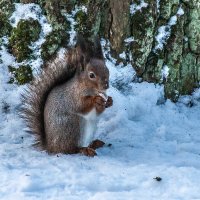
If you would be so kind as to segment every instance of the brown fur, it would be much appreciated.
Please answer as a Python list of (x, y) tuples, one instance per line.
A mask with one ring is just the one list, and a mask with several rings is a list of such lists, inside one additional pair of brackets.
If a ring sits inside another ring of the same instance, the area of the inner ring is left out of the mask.
[[(40, 76), (35, 79), (28, 87), (22, 96), (22, 101), (23, 105), (22, 110), (22, 116), (26, 121), (30, 131), (36, 135), (39, 146), (51, 153), (75, 153), (79, 151), (80, 147), (79, 142), (83, 128), (82, 126), (83, 116), (95, 108), (98, 114), (100, 114), (108, 107), (112, 105), (112, 98), (109, 97), (107, 102), (99, 95), (99, 91), (105, 91), (108, 87), (109, 72), (104, 62), (100, 44), (97, 40), (93, 43), (88, 43), (83, 38), (79, 38), (75, 48), (71, 48), (65, 55), (64, 59), (60, 60), (57, 59), (46, 67)], [(95, 75), (94, 81), (90, 76), (92, 71)]]

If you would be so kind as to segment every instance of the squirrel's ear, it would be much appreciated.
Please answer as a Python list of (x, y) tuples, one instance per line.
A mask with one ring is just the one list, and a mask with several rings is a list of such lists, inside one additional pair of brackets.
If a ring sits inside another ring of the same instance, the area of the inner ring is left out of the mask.
[(84, 36), (82, 36), (78, 34), (77, 33), (76, 39), (77, 37), (76, 41), (77, 39), (76, 46), (77, 47), (79, 47), (82, 52), (82, 53), (86, 52), (87, 48), (87, 43), (85, 39), (82, 37)]
[(76, 64), (76, 72), (77, 74), (81, 74), (81, 71), (82, 73), (85, 69), (85, 67), (86, 65), (84, 60), (85, 60), (83, 55), (79, 54), (78, 57), (79, 57)]
[(100, 39), (97, 35), (95, 36), (94, 37), (94, 47), (95, 57), (100, 59), (104, 60), (104, 58), (101, 45), (100, 40)]
[(91, 55), (90, 49), (91, 51), (91, 47), (89, 45), (88, 41), (83, 38), (84, 37), (78, 34), (76, 37), (77, 37), (76, 47), (78, 50), (78, 54), (80, 55), (82, 64), (85, 66), (89, 61), (91, 56), (90, 53)]

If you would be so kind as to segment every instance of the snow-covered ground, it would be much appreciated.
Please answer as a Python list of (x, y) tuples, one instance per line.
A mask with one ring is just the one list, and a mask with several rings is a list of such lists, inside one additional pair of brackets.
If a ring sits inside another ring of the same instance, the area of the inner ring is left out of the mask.
[[(33, 136), (26, 132), (26, 126), (22, 120), (18, 117), (18, 109), (20, 105), (20, 94), (25, 86), (18, 86), (7, 84), (9, 77), (7, 66), (14, 62), (14, 58), (7, 51), (5, 47), (0, 50), (2, 62), (0, 65), (0, 175), (1, 179), (0, 184), (0, 200), (80, 200), (78, 199), (98, 200), (102, 199), (109, 200), (149, 200), (154, 199), (165, 200), (185, 200), (200, 199), (200, 111), (200, 90), (198, 90), (190, 97), (182, 97), (179, 102), (175, 104), (169, 101), (164, 102), (163, 97), (163, 87), (157, 85), (146, 83), (136, 83), (132, 82), (132, 78), (135, 73), (130, 65), (123, 67), (115, 66), (114, 61), (107, 60), (107, 65), (110, 70), (110, 78), (111, 86), (107, 94), (113, 97), (114, 103), (113, 107), (106, 110), (99, 120), (98, 127), (95, 137), (101, 139), (107, 143), (112, 143), (111, 147), (104, 147), (96, 151), (98, 154), (95, 158), (90, 158), (80, 155), (48, 155), (47, 153), (38, 151), (32, 147), (34, 140)], [(154, 177), (161, 177), (162, 181), (157, 181)]]

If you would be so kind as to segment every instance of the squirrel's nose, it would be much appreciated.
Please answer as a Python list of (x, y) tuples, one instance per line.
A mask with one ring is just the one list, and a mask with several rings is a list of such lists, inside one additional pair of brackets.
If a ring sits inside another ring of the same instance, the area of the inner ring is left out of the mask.
[(103, 87), (104, 90), (105, 88), (105, 90), (109, 88), (109, 84), (110, 83), (106, 82)]

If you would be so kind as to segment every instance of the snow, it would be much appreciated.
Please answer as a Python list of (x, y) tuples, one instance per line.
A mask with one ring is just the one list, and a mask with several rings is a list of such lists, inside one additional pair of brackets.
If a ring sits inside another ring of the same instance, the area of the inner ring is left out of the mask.
[(44, 33), (44, 35), (46, 35), (52, 31), (52, 28), (47, 22), (46, 16), (42, 15), (42, 11), (39, 5), (37, 5), (33, 3), (28, 4), (16, 3), (15, 6), (15, 10), (10, 18), (11, 25), (15, 27), (17, 26), (18, 22), (22, 19), (26, 20), (31, 18), (39, 20), (40, 24), (43, 24), (42, 30)]
[(126, 53), (123, 51), (120, 55), (119, 53), (119, 57), (122, 59), (126, 59)]
[(134, 15), (135, 12), (139, 10), (140, 11), (143, 9), (141, 8), (145, 8), (149, 5), (143, 1), (145, 0), (140, 0), (140, 4), (138, 5), (137, 5), (134, 3), (133, 2), (130, 6), (130, 14), (133, 15)]
[(167, 25), (164, 25), (158, 28), (158, 33), (155, 38), (156, 38), (157, 44), (154, 49), (155, 53), (158, 49), (162, 50), (164, 46), (165, 43), (166, 45), (167, 40), (170, 36), (171, 32), (171, 26), (175, 25), (177, 21), (177, 16), (175, 15), (176, 16), (172, 16), (169, 21)]
[(13, 27), (16, 27), (19, 21), (22, 19), (26, 20), (31, 18), (36, 20), (40, 23), (41, 27), (41, 31), (39, 40), (35, 42), (32, 42), (32, 44), (30, 46), (34, 53), (34, 59), (32, 59), (28, 61), (24, 61), (21, 63), (13, 62), (12, 65), (13, 66), (17, 67), (21, 65), (22, 64), (31, 66), (33, 70), (33, 74), (36, 75), (37, 75), (43, 62), (41, 58), (41, 50), (40, 48), (41, 46), (45, 41), (44, 37), (49, 34), (52, 30), (52, 28), (50, 24), (49, 25), (46, 18), (42, 13), (42, 11), (39, 5), (32, 3), (29, 4), (15, 3), (15, 10), (12, 14), (10, 18), (10, 22)]
[(167, 82), (167, 78), (169, 74), (169, 67), (166, 65), (164, 65), (162, 70), (161, 71), (161, 80), (166, 80)]
[(134, 41), (134, 37), (133, 36), (128, 38), (127, 37), (124, 41), (127, 43), (130, 43)]
[(75, 44), (75, 39), (76, 35), (75, 26), (77, 23), (74, 18), (77, 12), (81, 11), (87, 13), (87, 8), (84, 6), (75, 6), (74, 11), (73, 9), (71, 13), (69, 13), (63, 12), (63, 14), (70, 23), (70, 29), (69, 33), (70, 35), (69, 44), (70, 46), (74, 46)]
[(169, 25), (170, 26), (175, 25), (177, 21), (177, 16), (173, 16), (170, 18)]
[(75, 39), (76, 33), (75, 28), (74, 28), (76, 23), (75, 22), (74, 17), (73, 19), (74, 15), (75, 17), (76, 11), (72, 11), (72, 12), (71, 14), (65, 13), (64, 14), (66, 18), (67, 18), (70, 23), (70, 28), (69, 35), (70, 33), (69, 45), (73, 46), (74, 44), (75, 46)]
[[(7, 200), (56, 200), (77, 200), (81, 199), (96, 200), (102, 199), (109, 200), (144, 200), (159, 199), (163, 200), (176, 199), (186, 200), (193, 199), (200, 199), (199, 189), (200, 181), (200, 137), (199, 133), (200, 127), (199, 119), (200, 99), (200, 89), (196, 90), (192, 96), (182, 96), (176, 104), (168, 100), (163, 102), (163, 86), (147, 83), (133, 83), (135, 72), (130, 64), (126, 66), (116, 64), (115, 60), (109, 54), (109, 43), (102, 39), (102, 44), (105, 48), (106, 64), (110, 71), (110, 87), (108, 94), (113, 97), (114, 103), (112, 107), (107, 109), (99, 119), (98, 128), (95, 137), (111, 144), (97, 150), (97, 157), (91, 158), (80, 155), (49, 155), (45, 152), (36, 150), (32, 145), (34, 141), (33, 135), (28, 135), (26, 126), (18, 115), (20, 103), (20, 95), (24, 87), (6, 84), (10, 77), (6, 67), (16, 61), (9, 53), (4, 45), (0, 50), (0, 57), (2, 61), (0, 65), (0, 176), (0, 200)], [(162, 177), (161, 182), (156, 181), (154, 177)], [(61, 49), (60, 57), (65, 50)]]
[(177, 16), (178, 15), (180, 16), (184, 14), (184, 12), (183, 8), (180, 7), (177, 12)]
[(85, 6), (81, 6), (81, 10), (86, 13), (87, 13), (87, 7)]
[(198, 3), (196, 4), (198, 9), (200, 8), (200, 2), (196, 2)]
[(158, 13), (160, 13), (160, 0), (156, 0), (156, 5)]
[(157, 44), (154, 50), (155, 51), (159, 49), (161, 49), (162, 51), (164, 44), (165, 44), (167, 39), (169, 38), (170, 34), (168, 27), (169, 26), (164, 26), (164, 25), (160, 27), (159, 27), (157, 36), (156, 37)]
[(175, 25), (176, 25), (177, 21), (177, 17), (183, 15), (184, 15), (184, 10), (180, 7), (177, 12), (176, 15), (172, 16), (169, 20), (169, 22), (165, 25), (162, 26), (158, 28), (158, 33), (155, 37), (155, 38), (157, 42), (157, 44), (154, 49), (154, 52), (157, 52), (157, 50), (162, 50), (167, 41), (170, 36), (171, 32), (171, 27)]

